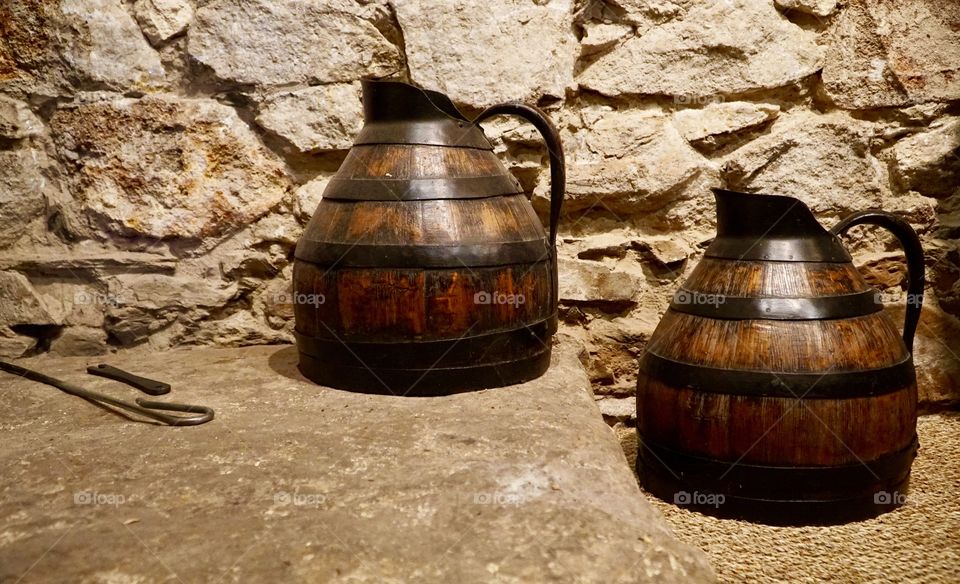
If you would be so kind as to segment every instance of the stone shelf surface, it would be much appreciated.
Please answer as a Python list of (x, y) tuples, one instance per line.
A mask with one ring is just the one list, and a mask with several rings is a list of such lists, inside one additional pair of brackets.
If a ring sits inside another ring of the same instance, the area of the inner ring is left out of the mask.
[(182, 349), (161, 353), (122, 353), (107, 357), (35, 358), (19, 363), (124, 400), (143, 395), (126, 385), (85, 374), (87, 365), (103, 362), (173, 384), (173, 391), (161, 400), (208, 405), (216, 410), (216, 420), (200, 427), (171, 428), (131, 420), (44, 385), (0, 373), (0, 462), (5, 470), (0, 481), (0, 582), (354, 582), (706, 582), (715, 579), (703, 553), (675, 539), (658, 511), (645, 500), (615, 438), (600, 416), (574, 350), (561, 344), (555, 351), (553, 366), (543, 378), (521, 385), (443, 398), (408, 398), (354, 394), (316, 386), (299, 375), (293, 346), (265, 346), (236, 349)]

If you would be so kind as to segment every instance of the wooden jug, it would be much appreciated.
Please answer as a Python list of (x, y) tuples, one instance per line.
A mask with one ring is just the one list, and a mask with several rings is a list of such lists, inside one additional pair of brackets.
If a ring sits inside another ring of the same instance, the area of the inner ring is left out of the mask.
[[(555, 244), (564, 188), (564, 161), (558, 132), (540, 109), (520, 104), (493, 105), (471, 123), (445, 95), (398, 82), (363, 80), (364, 126), (336, 175), (331, 180), (296, 249), (294, 271), (295, 319), (300, 371), (316, 383), (349, 390), (402, 395), (437, 395), (513, 384), (539, 377), (550, 364), (551, 338), (557, 327), (557, 277)], [(533, 123), (548, 144), (551, 174), (550, 232), (546, 233), (520, 185), (499, 161), (478, 123), (497, 114), (516, 115)]]
[[(917, 386), (911, 351), (921, 307), (924, 282), (923, 252), (917, 235), (905, 221), (882, 211), (865, 211), (844, 219), (828, 233), (801, 201), (789, 197), (748, 194), (716, 189), (718, 234), (679, 291), (653, 334), (641, 360), (637, 402), (639, 436), (638, 475), (646, 489), (671, 502), (719, 514), (747, 515), (774, 522), (826, 522), (881, 512), (903, 502), (905, 486), (917, 448), (916, 429)], [(891, 230), (905, 248), (909, 275), (908, 306), (902, 335), (883, 311), (878, 292), (866, 284), (837, 235), (858, 224), (878, 224)]]

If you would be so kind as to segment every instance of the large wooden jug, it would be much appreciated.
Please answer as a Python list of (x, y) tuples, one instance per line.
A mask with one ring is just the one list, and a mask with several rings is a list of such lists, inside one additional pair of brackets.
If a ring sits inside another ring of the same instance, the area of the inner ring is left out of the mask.
[[(652, 336), (642, 359), (638, 384), (639, 477), (646, 489), (669, 501), (720, 514), (745, 515), (776, 522), (827, 522), (880, 512), (903, 502), (905, 486), (916, 451), (916, 380), (911, 351), (921, 307), (924, 282), (923, 252), (917, 234), (901, 219), (879, 210), (851, 215), (827, 233), (801, 201), (788, 197), (715, 190), (718, 216), (717, 236), (683, 285)], [(857, 224), (877, 224), (891, 229), (905, 247), (909, 274), (908, 306), (903, 334), (883, 311), (878, 292), (867, 285), (836, 235)]]
[[(491, 106), (472, 122), (466, 119), (446, 96), (398, 82), (366, 80), (362, 83), (365, 124), (337, 174), (331, 180), (297, 247), (294, 270), (295, 318), (300, 370), (313, 381), (328, 386), (359, 391), (403, 395), (434, 395), (520, 383), (541, 375), (549, 365), (557, 308), (556, 236), (564, 189), (564, 162), (558, 132), (539, 109), (521, 104)], [(549, 234), (545, 231), (519, 184), (500, 162), (478, 123), (496, 114), (517, 115), (533, 123), (545, 138), (550, 154), (551, 198)]]

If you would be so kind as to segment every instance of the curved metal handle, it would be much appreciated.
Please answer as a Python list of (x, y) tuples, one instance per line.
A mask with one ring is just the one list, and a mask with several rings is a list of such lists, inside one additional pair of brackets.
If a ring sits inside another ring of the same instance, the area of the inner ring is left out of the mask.
[(917, 234), (907, 221), (893, 214), (880, 210), (871, 209), (855, 213), (843, 219), (831, 229), (831, 233), (838, 236), (854, 226), (866, 224), (884, 227), (896, 236), (905, 252), (908, 274), (908, 292), (906, 313), (903, 329), (903, 338), (908, 350), (913, 353), (913, 343), (921, 312), (925, 279), (924, 255), (921, 242)]
[(533, 124), (540, 133), (548, 149), (550, 162), (551, 184), (551, 200), (549, 234), (551, 247), (555, 250), (558, 224), (565, 191), (565, 162), (559, 132), (543, 111), (538, 108), (529, 105), (518, 103), (503, 103), (492, 106), (481, 113), (472, 123), (478, 124), (487, 119), (496, 115), (511, 115), (519, 117)]
[(511, 115), (519, 117), (533, 124), (540, 133), (548, 149), (551, 178), (549, 241), (553, 276), (551, 286), (553, 315), (550, 319), (549, 330), (551, 334), (555, 333), (558, 325), (557, 310), (559, 298), (558, 265), (556, 247), (557, 232), (565, 190), (566, 173), (564, 156), (559, 132), (543, 111), (536, 107), (520, 103), (502, 103), (490, 107), (482, 112), (472, 123), (477, 124), (495, 115)]
[[(136, 398), (136, 403), (144, 409), (136, 412), (162, 421), (171, 426), (190, 426), (203, 424), (214, 419), (215, 413), (211, 408), (204, 406), (147, 400), (142, 398)], [(196, 416), (171, 416), (162, 414), (155, 412), (148, 412), (145, 410), (160, 410), (193, 413), (202, 415)]]
[(88, 366), (87, 373), (115, 380), (120, 381), (151, 395), (157, 396), (166, 394), (170, 392), (171, 388), (170, 384), (142, 377), (109, 365), (102, 363), (95, 366)]

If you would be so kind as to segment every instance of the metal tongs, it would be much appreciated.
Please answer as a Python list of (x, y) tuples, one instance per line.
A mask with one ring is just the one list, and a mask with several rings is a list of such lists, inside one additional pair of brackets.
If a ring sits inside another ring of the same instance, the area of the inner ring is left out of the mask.
[[(82, 388), (78, 386), (14, 364), (0, 361), (0, 370), (55, 387), (66, 393), (92, 401), (117, 407), (139, 415), (147, 417), (171, 426), (193, 426), (208, 422), (214, 418), (214, 411), (210, 408), (203, 406), (164, 402), (136, 398), (135, 403), (128, 402)], [(105, 364), (101, 364), (87, 368), (88, 373), (120, 381), (151, 395), (161, 395), (171, 392), (169, 384), (141, 377)], [(178, 416), (163, 413), (157, 410), (183, 412), (198, 415)]]

